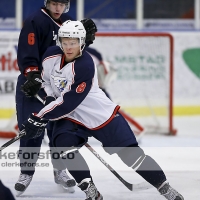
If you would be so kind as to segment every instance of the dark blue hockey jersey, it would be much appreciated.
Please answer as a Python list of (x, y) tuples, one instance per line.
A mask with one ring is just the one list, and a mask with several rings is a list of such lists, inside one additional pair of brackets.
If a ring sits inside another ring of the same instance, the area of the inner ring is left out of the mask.
[(15, 199), (10, 190), (10, 189), (3, 185), (3, 184), (0, 179), (0, 194), (1, 200), (15, 200)]
[(20, 34), (18, 44), (18, 52), (17, 57), (18, 61), (19, 69), (22, 74), (27, 74), (25, 73), (33, 69), (42, 70), (42, 66), (41, 63), (42, 57), (47, 48), (50, 46), (56, 45), (56, 39), (58, 31), (62, 23), (67, 20), (73, 20), (68, 14), (64, 13), (61, 15), (59, 23), (53, 20), (43, 7), (42, 9), (36, 12), (31, 15), (26, 19), (23, 27)]

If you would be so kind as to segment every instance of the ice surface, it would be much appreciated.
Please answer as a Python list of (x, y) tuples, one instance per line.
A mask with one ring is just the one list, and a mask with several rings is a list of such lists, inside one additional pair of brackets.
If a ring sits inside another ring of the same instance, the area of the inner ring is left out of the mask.
[[(141, 138), (140, 145), (148, 155), (151, 155), (161, 166), (164, 170), (171, 185), (176, 189), (184, 196), (185, 200), (200, 200), (200, 120), (200, 116), (188, 116), (186, 117), (174, 117), (174, 126), (178, 131), (177, 136), (145, 135)], [(103, 194), (105, 200), (119, 200), (123, 199), (130, 200), (160, 200), (165, 198), (160, 195), (155, 188), (147, 189), (149, 190), (135, 191), (131, 192), (89, 151), (84, 146), (81, 151), (88, 163), (95, 183), (100, 192)], [(74, 189), (76, 190), (74, 194), (67, 193), (61, 188), (54, 183), (53, 177), (52, 166), (47, 169), (37, 169), (30, 185), (23, 195), (15, 199), (32, 200), (59, 200), (63, 199), (74, 200), (84, 200), (86, 195), (77, 187)], [(126, 180), (131, 183), (142, 183), (144, 180), (132, 170), (124, 165), (120, 159), (115, 155), (111, 156), (104, 152), (99, 142), (90, 138), (89, 143), (102, 157), (105, 160)], [(19, 167), (5, 168), (0, 168), (0, 177), (5, 185), (9, 187), (15, 195), (14, 185), (18, 178), (19, 174)], [(17, 142), (10, 146), (6, 151), (17, 149), (19, 143)], [(8, 139), (0, 139), (0, 145), (3, 145)], [(0, 125), (2, 128), (5, 124), (2, 120)], [(43, 148), (47, 148), (45, 144), (43, 144)], [(1, 162), (4, 162), (2, 157)]]

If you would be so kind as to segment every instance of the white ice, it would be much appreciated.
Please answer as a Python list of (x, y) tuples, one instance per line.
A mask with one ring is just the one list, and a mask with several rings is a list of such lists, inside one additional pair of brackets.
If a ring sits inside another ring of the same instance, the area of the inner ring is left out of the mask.
[[(143, 136), (140, 142), (140, 146), (144, 149), (146, 153), (154, 158), (164, 170), (168, 180), (172, 186), (176, 189), (184, 196), (185, 200), (200, 200), (200, 116), (188, 116), (186, 117), (174, 117), (174, 125), (178, 132), (176, 136), (146, 135)], [(93, 179), (98, 189), (102, 194), (105, 200), (119, 200), (123, 199), (130, 200), (162, 200), (166, 199), (160, 195), (155, 188), (139, 191), (135, 191), (131, 192), (89, 151), (84, 146), (81, 151), (84, 157), (85, 157), (90, 168)], [(20, 200), (59, 200), (63, 199), (74, 200), (85, 200), (85, 194), (77, 187), (75, 187), (75, 193), (71, 194), (67, 193), (55, 184), (53, 180), (52, 166), (47, 169), (36, 169), (34, 177), (29, 187), (22, 196), (15, 199)], [(101, 156), (107, 162), (127, 181), (134, 184), (144, 182), (144, 180), (132, 170), (124, 165), (120, 159), (115, 155), (111, 156), (104, 152), (99, 142), (90, 138), (89, 143)], [(5, 168), (1, 167), (0, 172), (0, 177), (4, 184), (10, 188), (14, 195), (15, 195), (14, 185), (18, 178), (20, 172), (19, 167)], [(19, 142), (15, 142), (12, 146), (4, 150), (7, 152), (15, 150), (16, 152)], [(9, 139), (0, 139), (0, 146), (4, 144)], [(5, 158), (1, 158), (1, 163), (7, 161)], [(6, 124), (2, 121), (0, 126), (2, 127)], [(45, 144), (43, 144), (43, 149), (47, 148)], [(14, 162), (11, 159), (10, 162)]]

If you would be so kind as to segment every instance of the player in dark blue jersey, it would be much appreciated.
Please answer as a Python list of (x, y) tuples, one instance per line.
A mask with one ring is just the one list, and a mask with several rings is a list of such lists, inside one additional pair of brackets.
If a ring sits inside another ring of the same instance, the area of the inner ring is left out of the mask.
[(97, 189), (88, 173), (88, 169), (82, 157), (75, 151), (72, 150), (76, 147), (80, 147), (87, 142), (88, 136), (92, 136), (101, 142), (103, 147), (107, 153), (112, 154), (116, 153), (123, 162), (129, 167), (133, 169), (142, 177), (159, 191), (159, 193), (169, 200), (183, 200), (182, 195), (169, 185), (164, 172), (154, 159), (149, 156), (140, 148), (133, 132), (123, 116), (118, 112), (119, 106), (111, 101), (99, 87), (95, 65), (91, 57), (84, 49), (85, 43), (85, 32), (82, 24), (78, 21), (67, 21), (60, 28), (58, 34), (58, 47), (49, 47), (44, 55), (42, 77), (44, 81), (43, 86), (48, 95), (54, 98), (54, 100), (37, 113), (33, 113), (23, 122), (23, 128), (26, 133), (23, 139), (29, 139), (39, 136), (49, 119), (55, 121), (53, 132), (53, 144), (57, 149), (63, 159), (63, 163), (71, 170), (78, 170), (82, 166), (82, 171), (73, 175), (78, 185), (86, 194), (86, 200), (102, 200), (103, 198)]
[(8, 188), (5, 186), (4, 185), (1, 181), (0, 179), (0, 199), (3, 200), (15, 200), (15, 199), (12, 193), (9, 188)]
[[(45, 98), (46, 94), (42, 89), (40, 90), (42, 82), (41, 76), (42, 66), (41, 61), (44, 53), (48, 47), (56, 44), (58, 30), (63, 22), (72, 18), (67, 13), (70, 7), (70, 0), (44, 0), (44, 7), (29, 16), (25, 21), (19, 37), (17, 57), (18, 61), (18, 65), (21, 73), (18, 78), (16, 90), (16, 105), (18, 125), (19, 129), (21, 129), (22, 123), (33, 111), (38, 111), (44, 106), (33, 96), (39, 91), (40, 96)], [(31, 182), (35, 169), (35, 164), (37, 161), (44, 133), (40, 137), (28, 141), (20, 140), (20, 149), (19, 154), (21, 170), (19, 179), (15, 185), (15, 189), (18, 196), (23, 193)], [(54, 169), (54, 178), (56, 183), (63, 185), (64, 188), (72, 189), (69, 191), (74, 192), (73, 186), (75, 185), (75, 181), (68, 176), (65, 170), (58, 169), (57, 162), (52, 161)], [(87, 31), (88, 45), (94, 40), (94, 35), (97, 30), (95, 24), (89, 19), (84, 19), (82, 22)], [(51, 136), (51, 123), (49, 123), (47, 130), (47, 134), (49, 138), (49, 143), (50, 149), (52, 149)], [(23, 159), (23, 153), (27, 152), (31, 153), (35, 152), (34, 156), (31, 160)], [(48, 99), (46, 99), (46, 103), (48, 103)]]

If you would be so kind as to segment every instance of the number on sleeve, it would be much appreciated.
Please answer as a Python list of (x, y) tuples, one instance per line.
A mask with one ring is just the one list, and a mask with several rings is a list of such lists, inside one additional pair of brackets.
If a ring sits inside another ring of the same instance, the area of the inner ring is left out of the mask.
[(28, 44), (30, 45), (34, 45), (35, 43), (35, 34), (33, 33), (29, 33), (28, 36)]

